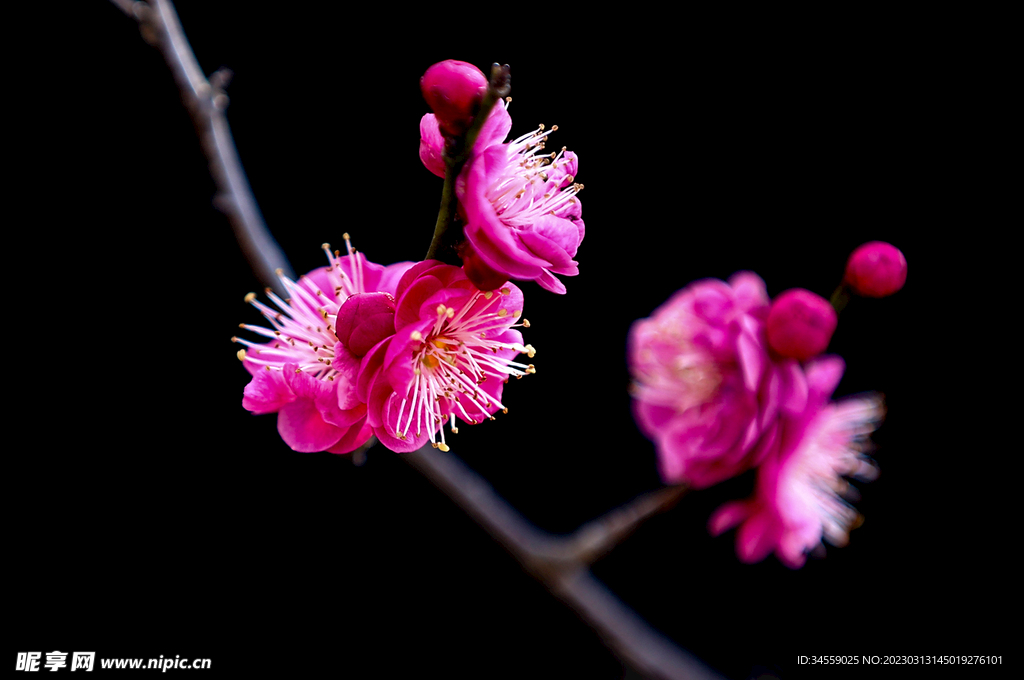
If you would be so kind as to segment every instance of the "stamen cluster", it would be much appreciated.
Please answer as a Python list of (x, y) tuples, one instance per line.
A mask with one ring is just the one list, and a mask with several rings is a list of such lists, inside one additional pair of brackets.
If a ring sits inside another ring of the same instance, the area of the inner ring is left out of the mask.
[(447, 451), (447, 442), (441, 425), (448, 421), (457, 433), (456, 417), (472, 425), (491, 418), (498, 409), (508, 412), (500, 397), (507, 379), (535, 372), (533, 365), (512, 360), (522, 352), (532, 358), (536, 350), (525, 344), (516, 328), (530, 325), (521, 315), (523, 298), (519, 289), (509, 283), (499, 291), (479, 292), (460, 268), (431, 261), (415, 264), (398, 286), (394, 334), (371, 351), (361, 369), (367, 371), (365, 387), (370, 421), (378, 438), (395, 451), (412, 450), (428, 442)]

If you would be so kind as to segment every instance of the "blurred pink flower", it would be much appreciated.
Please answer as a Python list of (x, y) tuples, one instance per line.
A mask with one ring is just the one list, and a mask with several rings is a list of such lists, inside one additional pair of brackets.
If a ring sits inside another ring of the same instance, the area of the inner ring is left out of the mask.
[(907, 262), (902, 252), (890, 243), (874, 241), (862, 245), (853, 251), (847, 263), (845, 274), (845, 281), (853, 291), (861, 296), (879, 298), (891, 295), (898, 291), (904, 286), (907, 276)]
[(788, 290), (777, 296), (772, 303), (767, 319), (766, 329), (769, 346), (781, 356), (804, 361), (820, 354), (828, 347), (838, 322), (838, 316), (832, 305), (822, 297), (805, 289), (797, 288)]
[(518, 323), (523, 307), (523, 294), (511, 283), (497, 292), (482, 292), (475, 288), (460, 268), (430, 260), (418, 263), (406, 272), (397, 286), (393, 333), (368, 350), (359, 363), (357, 389), (359, 400), (367, 403), (367, 422), (380, 442), (397, 452), (412, 451), (430, 441), (434, 446), (448, 451), (443, 425), (448, 420), (456, 433), (455, 416), (473, 425), (505, 407), (501, 402), (502, 387), (509, 377), (535, 372), (533, 366), (511, 361), (519, 353), (535, 354), (532, 346), (522, 344), (522, 335), (512, 328), (529, 324)]
[[(367, 292), (375, 292), (383, 306), (394, 306), (393, 295), (401, 277), (414, 263), (406, 262), (385, 267), (367, 261), (364, 255), (353, 250), (345, 234), (349, 254), (332, 253), (325, 243), (330, 266), (315, 270), (295, 282), (281, 275), (282, 282), (291, 297), (284, 301), (268, 289), (267, 294), (280, 311), (264, 305), (251, 293), (245, 298), (269, 320), (271, 328), (241, 324), (242, 328), (269, 339), (265, 344), (238, 338), (232, 340), (247, 346), (237, 354), (253, 377), (243, 392), (243, 407), (256, 414), (278, 413), (278, 432), (292, 450), (305, 452), (322, 451), (345, 453), (356, 449), (371, 436), (372, 430), (366, 423), (366, 405), (357, 398), (355, 387), (357, 362), (340, 360), (353, 354), (338, 338), (353, 339), (355, 351), (365, 350), (366, 336), (373, 334), (351, 320), (339, 319), (339, 308), (352, 297), (364, 298)], [(366, 312), (367, 326), (373, 327), (380, 316)]]
[(751, 272), (740, 272), (727, 282), (714, 279), (698, 281), (681, 290), (656, 310), (651, 317), (637, 321), (630, 331), (628, 356), (633, 379), (634, 413), (640, 429), (656, 443), (661, 475), (666, 484), (687, 483), (697, 488), (707, 487), (756, 466), (766, 449), (757, 444), (763, 432), (772, 425), (780, 409), (795, 411), (803, 408), (807, 388), (797, 362), (790, 360), (773, 365), (767, 353), (764, 327), (770, 303), (762, 280)]
[(828, 356), (810, 362), (805, 369), (808, 392), (805, 408), (798, 414), (784, 413), (764, 437), (768, 453), (759, 468), (754, 498), (726, 503), (714, 514), (709, 523), (710, 532), (716, 535), (737, 525), (737, 555), (746, 562), (757, 562), (774, 551), (782, 562), (793, 569), (804, 565), (806, 553), (818, 547), (823, 539), (837, 546), (846, 545), (849, 530), (859, 521), (859, 515), (842, 497), (850, 488), (844, 477), (868, 480), (877, 475), (876, 469), (863, 454), (865, 437), (876, 428), (883, 415), (881, 400), (876, 396), (858, 397), (830, 403), (829, 398), (841, 378), (844, 366), (840, 357)]

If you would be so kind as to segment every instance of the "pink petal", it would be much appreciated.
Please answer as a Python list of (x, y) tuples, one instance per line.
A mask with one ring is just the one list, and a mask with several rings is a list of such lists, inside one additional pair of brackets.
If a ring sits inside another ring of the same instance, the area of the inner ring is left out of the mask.
[(387, 350), (391, 340), (390, 336), (370, 350), (361, 361), (356, 383), (356, 391), (357, 397), (360, 401), (368, 403), (373, 384), (382, 369)]
[(358, 404), (362, 403), (358, 396), (357, 383), (361, 359), (355, 356), (339, 342), (334, 347), (334, 358), (331, 365), (336, 372), (334, 383), (338, 383), (336, 390), (338, 398), (338, 408), (345, 410), (353, 408)]
[(730, 501), (723, 505), (714, 512), (709, 520), (708, 526), (709, 532), (712, 536), (717, 536), (738, 525), (748, 517), (749, 517), (753, 509), (751, 501)]
[(243, 407), (255, 414), (265, 414), (277, 412), (285, 405), (295, 400), (295, 396), (288, 387), (281, 371), (266, 370), (262, 365), (259, 370), (254, 373), (252, 379), (243, 391)]
[(406, 290), (413, 282), (417, 280), (422, 273), (432, 268), (442, 265), (441, 261), (433, 260), (425, 260), (420, 262), (415, 263), (405, 271), (399, 279), (394, 295), (397, 301), (400, 301)]
[(336, 444), (327, 450), (331, 453), (342, 454), (351, 452), (363, 445), (372, 436), (373, 430), (365, 421), (365, 419), (347, 428), (349, 429)]
[(404, 291), (399, 299), (394, 320), (394, 328), (403, 328), (413, 325), (420, 325), (422, 317), (421, 309), (426, 300), (439, 291), (445, 290), (444, 282), (426, 271), (413, 281)]
[(805, 370), (807, 382), (811, 399), (818, 401), (826, 400), (835, 390), (843, 375), (845, 368), (845, 364), (841, 357), (833, 355), (826, 355), (817, 358), (806, 365)]
[(791, 415), (796, 415), (802, 412), (807, 407), (809, 389), (806, 377), (798, 362), (792, 359), (782, 361), (779, 365), (779, 372), (782, 384), (781, 410)]
[(547, 271), (542, 271), (536, 282), (544, 289), (557, 294), (565, 294), (567, 290), (564, 284), (553, 275)]
[[(425, 444), (429, 439), (430, 432), (424, 431), (417, 434), (411, 431), (415, 428), (415, 423), (404, 441), (398, 436), (398, 414), (402, 399), (392, 393), (391, 397), (385, 401), (383, 408), (383, 427), (374, 427), (374, 432), (383, 445), (393, 451), (402, 453), (416, 450)], [(408, 416), (408, 408), (403, 414), (403, 422)], [(434, 425), (434, 431), (439, 430), (439, 425)]]
[[(411, 359), (413, 351), (421, 345), (422, 338), (426, 337), (434, 322), (429, 319), (405, 327), (395, 333), (391, 340), (383, 362), (383, 372), (392, 388), (400, 397), (405, 397), (415, 376), (415, 366)], [(420, 339), (414, 339), (414, 334), (419, 334)]]
[(296, 452), (314, 452), (326, 450), (337, 443), (341, 438), (345, 431), (324, 421), (314, 400), (309, 398), (300, 398), (282, 408), (278, 416), (278, 431), (285, 443)]
[(410, 269), (418, 263), (410, 261), (405, 262), (401, 262), (386, 266), (381, 274), (380, 279), (377, 281), (375, 291), (389, 293), (397, 298), (396, 292), (399, 282)]
[(766, 512), (762, 511), (754, 514), (745, 522), (741, 525), (737, 533), (737, 553), (742, 562), (753, 563), (763, 560), (774, 549), (780, 529)]
[(420, 158), (426, 168), (439, 177), (444, 178), (445, 174), (445, 164), (443, 159), (444, 141), (435, 114), (429, 113), (423, 116), (420, 122), (420, 131), (421, 137), (419, 151)]
[(495, 104), (480, 131), (474, 145), (474, 155), (490, 146), (502, 143), (509, 133), (512, 124), (511, 119), (503, 104), (499, 102)]
[(752, 392), (756, 390), (759, 384), (766, 357), (762, 346), (758, 343), (756, 338), (741, 331), (737, 339), (736, 349), (742, 376), (745, 387)]

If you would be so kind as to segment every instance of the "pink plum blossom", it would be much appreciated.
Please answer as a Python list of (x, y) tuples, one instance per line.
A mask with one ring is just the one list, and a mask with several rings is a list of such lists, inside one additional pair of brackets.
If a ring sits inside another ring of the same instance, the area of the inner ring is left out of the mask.
[(838, 316), (832, 305), (822, 297), (808, 290), (799, 288), (785, 291), (776, 297), (772, 304), (768, 315), (766, 329), (769, 346), (780, 356), (805, 361), (820, 354), (827, 348), (838, 323)]
[(751, 272), (740, 272), (726, 282), (714, 279), (699, 280), (676, 293), (648, 318), (637, 321), (630, 330), (628, 356), (633, 379), (634, 413), (639, 427), (656, 445), (661, 475), (666, 484), (687, 483), (697, 488), (707, 487), (755, 466), (767, 450), (758, 444), (763, 432), (772, 425), (780, 409), (800, 410), (806, 397), (806, 386), (795, 360), (772, 363), (767, 352), (764, 327), (770, 303), (762, 280)]
[[(508, 279), (535, 280), (543, 288), (560, 294), (567, 289), (554, 275), (578, 275), (578, 264), (574, 259), (585, 232), (580, 201), (576, 195), (584, 186), (574, 182), (578, 166), (578, 156), (564, 149), (553, 153), (543, 154), (547, 138), (558, 126), (546, 131), (543, 126), (507, 143), (502, 143), (512, 126), (504, 103), (499, 102), (493, 109), (476, 140), (470, 157), (456, 181), (460, 215), (464, 222), (465, 241), (459, 250), (471, 279), (479, 288), (492, 290)], [(426, 167), (439, 176), (443, 176), (443, 139), (435, 117), (429, 114), (421, 120), (420, 156)]]
[(881, 400), (877, 396), (857, 397), (829, 403), (829, 398), (841, 378), (844, 366), (839, 357), (827, 356), (811, 361), (806, 368), (807, 399), (805, 407), (799, 414), (783, 413), (765, 437), (768, 451), (758, 470), (754, 498), (726, 503), (710, 518), (709, 529), (715, 535), (738, 525), (737, 554), (745, 562), (760, 561), (773, 551), (783, 563), (794, 569), (804, 565), (807, 553), (819, 546), (823, 538), (835, 546), (846, 545), (849, 530), (859, 521), (859, 515), (842, 497), (850, 488), (844, 476), (867, 481), (876, 475), (876, 469), (863, 454), (865, 437), (875, 429), (883, 414)]
[[(259, 302), (253, 292), (245, 297), (269, 321), (271, 328), (242, 324), (243, 328), (270, 340), (262, 344), (236, 337), (232, 340), (248, 347), (237, 354), (253, 377), (243, 392), (243, 407), (256, 414), (278, 413), (278, 430), (284, 442), (295, 451), (344, 453), (352, 451), (367, 441), (373, 432), (367, 423), (366, 404), (356, 397), (357, 364), (367, 349), (378, 341), (382, 329), (393, 333), (394, 294), (401, 277), (414, 263), (406, 262), (385, 267), (371, 262), (353, 250), (345, 235), (349, 255), (341, 256), (324, 245), (330, 266), (312, 271), (295, 282), (282, 275), (281, 280), (290, 297), (284, 301), (268, 289), (267, 294), (278, 310)], [(362, 300), (364, 309), (358, 320), (338, 314), (346, 301)]]
[(845, 274), (845, 281), (853, 291), (861, 296), (879, 298), (891, 295), (898, 291), (904, 286), (907, 276), (907, 262), (902, 252), (891, 244), (879, 241), (866, 243), (854, 250), (847, 263)]
[(382, 444), (397, 452), (412, 451), (429, 441), (434, 446), (448, 451), (443, 425), (447, 420), (456, 433), (456, 416), (471, 425), (489, 418), (499, 409), (508, 411), (500, 399), (507, 378), (535, 372), (533, 366), (511, 360), (521, 352), (533, 357), (535, 349), (522, 343), (522, 336), (514, 327), (529, 325), (525, 320), (519, 321), (523, 307), (522, 291), (510, 284), (497, 291), (482, 292), (474, 287), (461, 268), (429, 260), (410, 267), (397, 286), (392, 333), (369, 349), (358, 364), (357, 399), (367, 404), (367, 423)]

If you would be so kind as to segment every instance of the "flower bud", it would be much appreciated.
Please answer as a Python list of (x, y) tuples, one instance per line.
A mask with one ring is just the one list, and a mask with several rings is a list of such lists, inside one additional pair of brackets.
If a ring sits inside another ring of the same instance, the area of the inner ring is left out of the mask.
[(466, 62), (454, 60), (447, 60), (431, 65), (421, 78), (421, 88), (424, 98), (437, 118), (441, 132), (447, 136), (457, 136), (463, 134), (469, 127), (487, 88), (488, 80), (478, 68)]
[(336, 318), (335, 336), (355, 357), (361, 358), (376, 344), (394, 332), (395, 300), (389, 293), (379, 292), (359, 293), (350, 296), (340, 307)]
[(907, 262), (901, 251), (889, 243), (878, 241), (874, 241), (862, 245), (853, 251), (847, 263), (844, 282), (856, 293), (862, 296), (877, 298), (889, 296), (900, 290), (905, 283), (907, 275)]
[(780, 294), (772, 303), (767, 320), (767, 335), (769, 346), (779, 355), (804, 361), (818, 355), (826, 349), (836, 328), (838, 319), (835, 310), (827, 300), (805, 289), (791, 289)]

